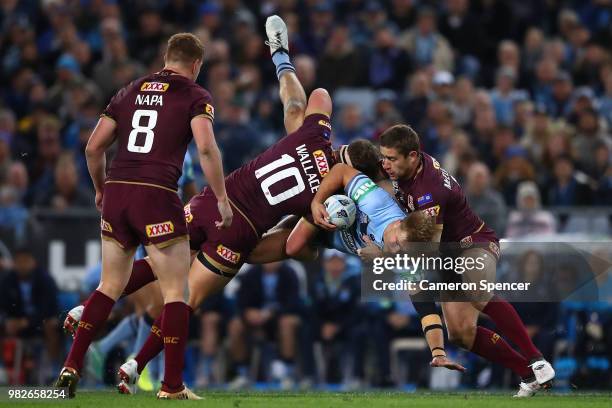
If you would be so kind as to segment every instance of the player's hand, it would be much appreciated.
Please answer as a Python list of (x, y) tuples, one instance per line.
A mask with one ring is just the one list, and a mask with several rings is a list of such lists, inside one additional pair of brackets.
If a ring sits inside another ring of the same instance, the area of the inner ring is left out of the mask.
[(96, 191), (95, 196), (95, 204), (98, 211), (102, 212), (103, 193), (102, 189), (98, 191)]
[(233, 216), (233, 212), (230, 204), (227, 198), (224, 200), (219, 200), (217, 204), (219, 212), (221, 216), (221, 221), (215, 221), (215, 224), (218, 229), (226, 228), (230, 226), (232, 222)]
[(430, 363), (430, 367), (442, 367), (446, 368), (450, 370), (454, 370), (464, 372), (466, 371), (466, 368), (459, 364), (449, 359), (445, 356), (437, 356), (439, 357), (434, 357)]
[(313, 201), (311, 204), (311, 209), (314, 223), (318, 226), (326, 230), (333, 231), (337, 228), (335, 225), (329, 222), (330, 218), (328, 213), (323, 203)]
[(357, 250), (357, 253), (363, 262), (370, 262), (375, 258), (383, 256), (383, 251), (371, 240), (369, 236), (364, 234), (362, 237), (366, 246)]

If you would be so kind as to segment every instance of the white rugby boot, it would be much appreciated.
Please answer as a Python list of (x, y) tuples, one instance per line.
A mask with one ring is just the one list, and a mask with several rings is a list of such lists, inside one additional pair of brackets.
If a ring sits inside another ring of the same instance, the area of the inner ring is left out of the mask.
[(84, 307), (83, 305), (78, 305), (69, 311), (63, 323), (63, 328), (66, 333), (70, 335), (74, 338), (76, 334), (77, 329), (83, 313)]
[(288, 53), (289, 49), (287, 27), (284, 21), (277, 15), (273, 15), (267, 18), (265, 25), (266, 32), (268, 39), (265, 44), (269, 46), (271, 55), (279, 50), (283, 50)]
[(120, 383), (116, 386), (120, 394), (129, 394), (134, 395), (137, 391), (137, 383), (140, 376), (137, 371), (138, 367), (136, 360), (130, 359), (120, 367), (118, 371), (118, 375), (120, 379)]
[(555, 376), (555, 371), (552, 366), (547, 360), (541, 359), (531, 364), (530, 366), (534, 373), (537, 383), (543, 388), (550, 388), (552, 385), (552, 381)]
[(534, 396), (541, 388), (536, 379), (532, 381), (527, 383), (523, 382), (520, 383), (518, 392), (512, 397), (516, 398), (525, 398)]

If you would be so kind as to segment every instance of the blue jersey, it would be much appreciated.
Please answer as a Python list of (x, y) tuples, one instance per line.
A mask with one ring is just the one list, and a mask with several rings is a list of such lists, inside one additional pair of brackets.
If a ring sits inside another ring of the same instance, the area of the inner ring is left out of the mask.
[(188, 184), (195, 181), (193, 161), (190, 153), (187, 151), (184, 158), (181, 176), (178, 181), (178, 186), (179, 188), (178, 193), (182, 198), (183, 192), (183, 188)]
[(364, 174), (360, 173), (350, 180), (345, 189), (346, 194), (356, 203), (357, 210), (354, 224), (349, 229), (333, 231), (325, 240), (334, 248), (346, 253), (356, 254), (358, 249), (365, 247), (363, 236), (367, 235), (378, 247), (383, 248), (383, 234), (387, 227), (395, 221), (404, 219), (406, 215), (395, 201), (393, 197)]

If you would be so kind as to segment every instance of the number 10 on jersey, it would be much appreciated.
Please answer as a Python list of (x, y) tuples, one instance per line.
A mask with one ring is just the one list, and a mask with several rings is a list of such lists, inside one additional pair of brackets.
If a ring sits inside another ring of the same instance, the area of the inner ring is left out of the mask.
[[(305, 190), (305, 184), (297, 167), (293, 166), (277, 171), (279, 168), (295, 162), (295, 158), (287, 154), (283, 154), (280, 158), (256, 170), (255, 171), (255, 178), (260, 179), (270, 173), (270, 175), (261, 181), (261, 187), (270, 205), (275, 205), (294, 197)], [(276, 195), (271, 194), (270, 187), (276, 183), (287, 178), (294, 178), (298, 184)]]

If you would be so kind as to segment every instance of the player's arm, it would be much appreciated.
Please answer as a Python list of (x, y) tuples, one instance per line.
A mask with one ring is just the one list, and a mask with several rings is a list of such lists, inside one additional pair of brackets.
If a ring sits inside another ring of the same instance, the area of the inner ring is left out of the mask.
[(316, 225), (328, 230), (334, 230), (336, 226), (328, 222), (329, 216), (323, 204), (325, 200), (339, 190), (342, 190), (350, 181), (354, 177), (359, 173), (359, 171), (345, 164), (340, 163), (333, 166), (329, 174), (325, 177), (320, 185), (318, 190), (313, 199), (311, 205), (311, 209), (314, 222)]
[(198, 152), (200, 164), (210, 187), (217, 199), (218, 205), (222, 220), (214, 222), (218, 228), (227, 227), (231, 224), (233, 213), (226, 193), (224, 176), (222, 164), (221, 154), (214, 137), (214, 133), (211, 120), (204, 116), (196, 116), (191, 121), (191, 128)]
[(319, 231), (316, 226), (304, 218), (301, 218), (291, 232), (287, 240), (285, 250), (287, 255), (292, 258), (304, 261), (317, 259), (316, 258), (318, 254), (318, 250), (310, 245), (311, 242)]
[(116, 122), (112, 119), (103, 115), (99, 120), (88, 141), (85, 152), (88, 170), (92, 180), (96, 194), (95, 200), (96, 206), (100, 211), (102, 202), (106, 167), (106, 160), (105, 153), (115, 139)]

